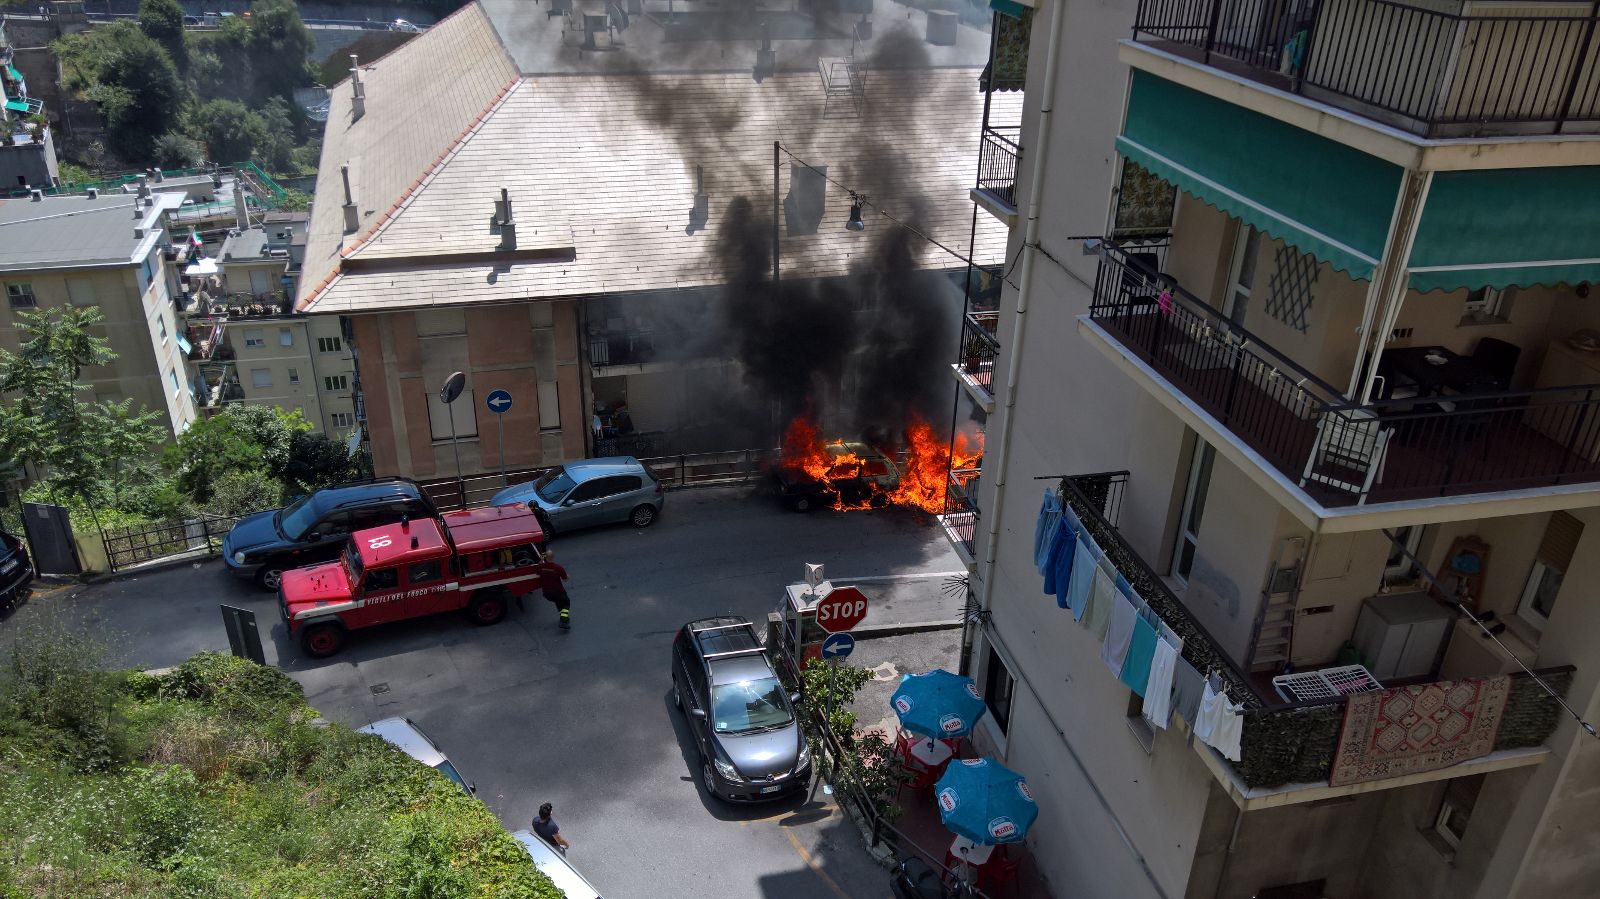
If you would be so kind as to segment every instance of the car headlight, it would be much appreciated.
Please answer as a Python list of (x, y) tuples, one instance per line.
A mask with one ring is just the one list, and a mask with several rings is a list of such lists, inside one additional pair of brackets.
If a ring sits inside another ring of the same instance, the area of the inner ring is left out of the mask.
[(719, 759), (715, 759), (714, 764), (718, 773), (730, 781), (735, 782), (741, 782), (745, 779), (732, 764), (726, 761)]
[(244, 564), (246, 557), (244, 551), (236, 551), (233, 555), (233, 561), (237, 564)]
[(807, 743), (802, 743), (801, 747), (798, 754), (795, 769), (797, 771), (805, 768), (811, 762), (811, 752)]

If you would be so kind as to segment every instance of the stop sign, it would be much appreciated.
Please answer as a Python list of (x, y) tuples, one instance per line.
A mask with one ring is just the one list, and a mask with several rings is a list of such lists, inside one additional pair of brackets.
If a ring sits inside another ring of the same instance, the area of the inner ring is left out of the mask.
[(850, 631), (864, 619), (868, 610), (868, 598), (855, 587), (841, 587), (835, 589), (825, 597), (817, 601), (815, 608), (817, 623), (828, 633), (837, 633)]

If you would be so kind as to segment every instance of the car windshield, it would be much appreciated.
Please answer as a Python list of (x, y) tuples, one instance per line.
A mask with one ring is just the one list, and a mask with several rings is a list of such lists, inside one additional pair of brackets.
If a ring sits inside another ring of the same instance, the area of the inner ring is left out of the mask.
[(464, 791), (470, 794), (471, 791), (469, 786), (448, 760), (443, 760), (434, 769), (440, 772)]
[(793, 716), (778, 678), (769, 676), (759, 679), (712, 686), (711, 693), (714, 727), (718, 733), (741, 733), (779, 727), (791, 723)]
[(316, 511), (311, 501), (312, 496), (308, 495), (279, 511), (274, 519), (278, 530), (286, 538), (293, 541), (299, 541), (316, 522)]
[(363, 567), (355, 542), (351, 540), (347, 545), (343, 558), (343, 564), (350, 584), (355, 585), (360, 583)]
[(575, 486), (575, 482), (571, 479), (563, 469), (553, 469), (545, 474), (536, 482), (535, 489), (539, 496), (548, 502), (558, 502)]

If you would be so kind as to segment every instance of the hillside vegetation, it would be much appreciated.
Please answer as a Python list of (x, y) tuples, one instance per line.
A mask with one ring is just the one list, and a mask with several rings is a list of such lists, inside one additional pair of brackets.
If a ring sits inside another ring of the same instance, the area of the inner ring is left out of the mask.
[(164, 676), (98, 672), (93, 645), (63, 629), (25, 628), (0, 681), (0, 897), (366, 897), (556, 899), (563, 897), (481, 803), (377, 738), (321, 721), (295, 682), (277, 670), (227, 656), (204, 652)]

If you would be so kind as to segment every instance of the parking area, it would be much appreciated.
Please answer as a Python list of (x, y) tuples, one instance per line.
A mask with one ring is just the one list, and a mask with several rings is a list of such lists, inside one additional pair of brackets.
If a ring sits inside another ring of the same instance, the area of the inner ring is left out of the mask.
[(770, 806), (731, 807), (707, 798), (699, 787), (688, 730), (671, 702), (668, 660), (672, 635), (684, 621), (715, 614), (738, 613), (760, 623), (779, 600), (783, 585), (800, 579), (803, 562), (824, 562), (835, 579), (864, 578), (864, 590), (877, 602), (865, 625), (920, 623), (955, 618), (960, 602), (944, 593), (945, 574), (961, 568), (931, 516), (904, 510), (802, 515), (782, 510), (769, 495), (742, 487), (673, 492), (660, 522), (643, 531), (624, 526), (561, 536), (551, 547), (570, 573), (574, 628), (559, 631), (554, 608), (536, 595), (497, 626), (477, 628), (452, 615), (391, 625), (355, 635), (345, 652), (325, 661), (310, 660), (285, 640), (272, 597), (230, 577), (220, 562), (186, 565), (48, 595), (20, 609), (13, 620), (53, 608), (111, 635), (117, 664), (156, 667), (174, 664), (203, 649), (227, 650), (218, 603), (244, 606), (257, 612), (268, 662), (279, 665), (303, 684), (310, 702), (330, 718), (355, 726), (394, 714), (412, 718), (438, 742), (508, 829), (526, 827), (540, 802), (550, 801), (572, 848), (569, 858), (609, 897), (885, 897), (889, 876), (866, 855), (855, 829), (823, 794)]

